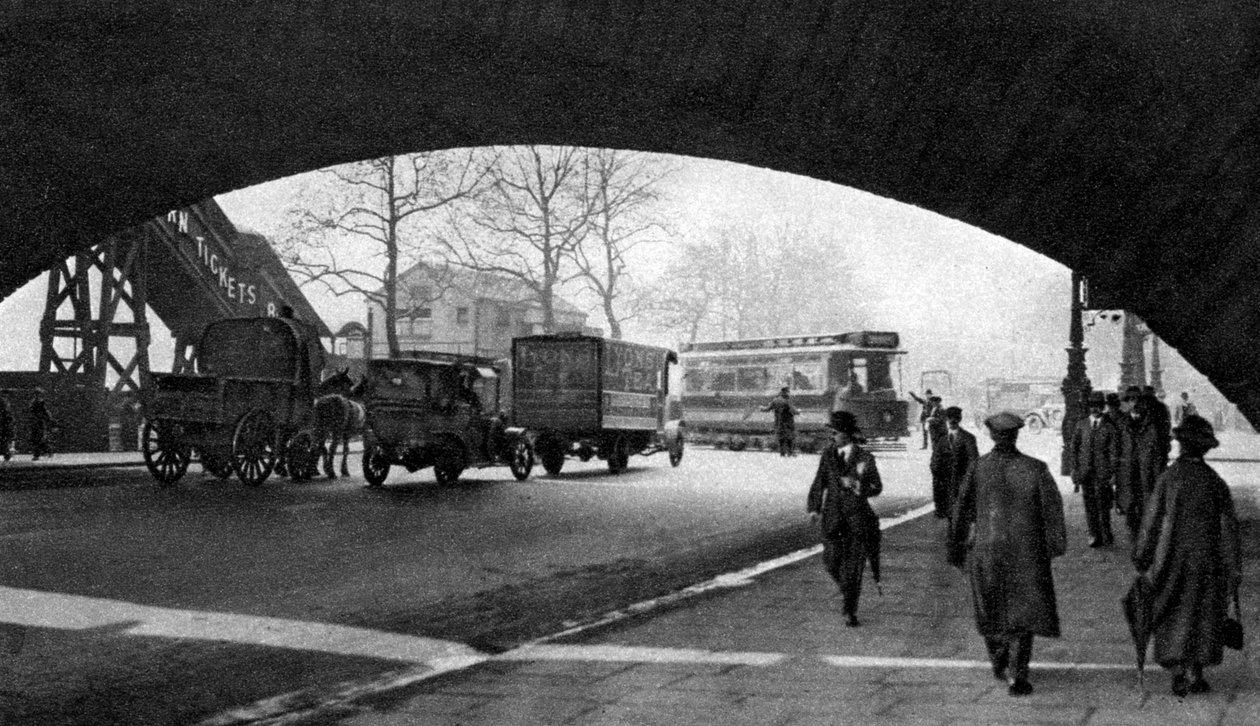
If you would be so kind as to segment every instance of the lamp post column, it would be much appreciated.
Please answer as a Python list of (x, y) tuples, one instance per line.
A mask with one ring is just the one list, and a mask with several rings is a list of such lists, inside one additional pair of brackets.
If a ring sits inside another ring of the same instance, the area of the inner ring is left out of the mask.
[(1072, 293), (1070, 312), (1067, 376), (1063, 379), (1061, 390), (1063, 394), (1065, 407), (1061, 430), (1062, 437), (1061, 454), (1061, 474), (1067, 475), (1071, 473), (1068, 451), (1073, 430), (1078, 420), (1086, 412), (1086, 403), (1092, 387), (1086, 373), (1087, 369), (1085, 360), (1087, 348), (1083, 347), (1083, 325), (1082, 274), (1073, 270), (1071, 279)]

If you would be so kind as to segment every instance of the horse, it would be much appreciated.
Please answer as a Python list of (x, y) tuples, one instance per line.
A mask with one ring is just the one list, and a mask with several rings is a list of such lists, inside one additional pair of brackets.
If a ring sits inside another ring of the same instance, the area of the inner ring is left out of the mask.
[(357, 399), (361, 397), (364, 380), (356, 384), (348, 372), (348, 367), (319, 383), (317, 397), (314, 403), (315, 437), (322, 453), (325, 475), (331, 479), (336, 478), (334, 463), (339, 440), (342, 447), (341, 476), (350, 476), (347, 461), (350, 438), (361, 434), (365, 426), (366, 412), (362, 403)]

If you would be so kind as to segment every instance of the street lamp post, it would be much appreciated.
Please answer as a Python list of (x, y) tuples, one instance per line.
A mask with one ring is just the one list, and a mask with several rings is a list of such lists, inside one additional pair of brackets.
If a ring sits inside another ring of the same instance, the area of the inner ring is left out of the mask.
[(1071, 279), (1072, 295), (1070, 314), (1067, 374), (1062, 383), (1061, 391), (1064, 397), (1065, 409), (1062, 423), (1061, 474), (1067, 475), (1071, 473), (1070, 461), (1068, 456), (1072, 433), (1078, 420), (1086, 412), (1086, 403), (1093, 386), (1086, 374), (1087, 368), (1085, 360), (1087, 349), (1083, 345), (1084, 332), (1082, 319), (1084, 310), (1081, 273), (1073, 271)]

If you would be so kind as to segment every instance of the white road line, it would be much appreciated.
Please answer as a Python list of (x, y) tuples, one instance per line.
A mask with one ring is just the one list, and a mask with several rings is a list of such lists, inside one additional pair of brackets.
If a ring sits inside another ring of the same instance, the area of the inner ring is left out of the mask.
[(217, 641), (427, 664), (452, 658), (485, 657), (479, 651), (457, 642), (323, 623), (238, 614), (156, 607), (114, 600), (6, 587), (0, 587), (0, 622), (32, 627), (71, 630), (127, 626), (121, 631), (129, 635)]
[[(933, 669), (989, 669), (992, 665), (987, 661), (939, 659), (934, 658), (879, 657), (871, 656), (850, 656), (838, 655), (820, 657), (831, 666), (854, 668)], [(1132, 663), (1126, 664), (1063, 662), (1032, 662), (1030, 668), (1042, 670), (1133, 670), (1136, 666)]]
[(699, 649), (607, 645), (540, 645), (521, 647), (497, 656), (493, 660), (520, 661), (589, 661), (655, 663), (709, 663), (760, 666), (774, 665), (788, 658), (788, 654), (755, 652), (721, 652)]
[[(201, 722), (196, 726), (237, 726), (241, 724), (267, 724), (274, 726), (302, 720), (330, 708), (343, 705), (368, 694), (385, 692), (489, 660), (521, 660), (560, 659), (559, 654), (567, 652), (571, 656), (577, 652), (567, 647), (551, 646), (549, 641), (619, 621), (711, 590), (743, 586), (751, 583), (753, 577), (792, 564), (821, 552), (821, 545), (807, 548), (730, 573), (723, 574), (675, 593), (634, 604), (607, 614), (597, 619), (533, 641), (496, 656), (481, 654), (469, 657), (465, 665), (456, 665), (455, 661), (399, 670), (381, 676), (345, 682), (318, 694), (300, 691), (269, 698), (244, 707), (225, 712)], [(655, 648), (619, 649), (620, 658), (610, 646), (601, 650), (588, 645), (583, 652), (600, 655), (602, 660), (621, 660), (633, 654), (632, 662), (650, 653), (658, 658), (679, 658), (671, 662), (701, 662), (685, 658), (733, 658), (737, 664), (768, 665), (788, 657), (781, 654), (751, 653), (722, 654), (709, 651)], [(929, 504), (892, 518), (881, 520), (881, 529), (888, 529), (934, 511), (934, 507)], [(702, 662), (731, 662), (710, 660)]]

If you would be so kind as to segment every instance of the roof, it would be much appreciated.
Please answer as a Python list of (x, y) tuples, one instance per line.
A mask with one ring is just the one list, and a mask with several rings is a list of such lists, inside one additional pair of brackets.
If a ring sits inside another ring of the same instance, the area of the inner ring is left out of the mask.
[[(451, 266), (442, 274), (449, 275), (449, 286), (469, 293), (477, 298), (513, 304), (537, 304), (536, 295), (525, 283), (518, 279), (510, 276), (455, 266)], [(558, 314), (588, 316), (585, 311), (561, 297), (555, 296), (553, 303), (553, 311)], [(411, 277), (426, 274), (432, 278), (434, 269), (431, 264), (420, 262), (400, 274), (397, 279), (401, 282)]]

